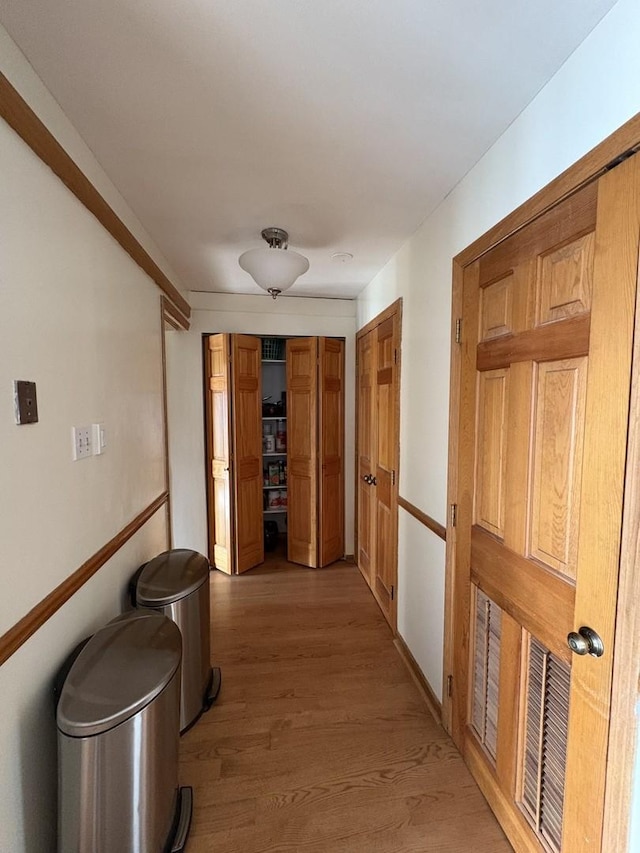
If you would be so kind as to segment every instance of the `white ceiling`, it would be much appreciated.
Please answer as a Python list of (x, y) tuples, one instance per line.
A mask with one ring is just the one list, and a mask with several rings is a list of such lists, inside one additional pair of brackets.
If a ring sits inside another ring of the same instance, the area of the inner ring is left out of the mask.
[[(613, 5), (611, 0), (276, 0), (0, 0), (0, 18), (189, 290), (261, 293), (236, 262), (241, 251), (262, 244), (259, 230), (272, 224), (289, 230), (291, 247), (309, 257), (311, 268), (290, 290), (291, 295), (354, 297), (498, 137)], [(351, 252), (355, 257), (349, 265), (330, 261), (334, 252)]]

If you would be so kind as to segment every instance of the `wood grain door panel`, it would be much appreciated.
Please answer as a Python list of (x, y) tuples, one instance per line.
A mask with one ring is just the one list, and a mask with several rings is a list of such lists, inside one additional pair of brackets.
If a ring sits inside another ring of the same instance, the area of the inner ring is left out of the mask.
[(397, 595), (397, 566), (399, 418), (399, 391), (400, 301), (373, 321), (356, 339), (357, 353), (357, 464), (356, 468), (357, 514), (357, 563), (392, 629), (396, 629)]
[(317, 463), (318, 428), (318, 382), (317, 378), (318, 338), (298, 338), (287, 340), (286, 358), (287, 364), (287, 427), (288, 555), (290, 561), (311, 567), (318, 567), (318, 486)]
[(235, 334), (232, 338), (233, 429), (234, 464), (236, 573), (242, 573), (264, 561), (264, 549), (262, 503), (262, 444), (261, 421), (261, 341), (257, 337)]
[(318, 342), (318, 439), (319, 443), (318, 470), (319, 496), (318, 565), (322, 567), (344, 556), (344, 340), (319, 337)]
[(395, 628), (395, 593), (397, 569), (397, 495), (396, 475), (397, 455), (397, 355), (398, 327), (397, 316), (394, 315), (378, 325), (375, 331), (375, 415), (376, 425), (374, 505), (376, 510), (374, 518), (376, 545), (374, 571), (374, 592), (388, 620)]
[[(640, 226), (640, 159), (636, 155), (556, 206), (465, 269), (463, 283), (464, 327), (461, 368), (454, 622), (455, 629), (453, 735), (518, 850), (603, 853), (601, 845), (624, 471)], [(592, 626), (604, 640), (605, 652), (601, 658), (571, 656), (565, 637), (582, 625)], [(489, 660), (490, 646), (482, 619), (500, 612), (499, 654)], [(475, 707), (483, 696), (497, 716), (486, 745), (486, 720)], [(480, 676), (492, 666), (492, 695)]]
[(216, 568), (228, 574), (234, 572), (234, 553), (232, 533), (232, 520), (234, 513), (231, 482), (231, 421), (230, 336), (226, 334), (209, 335), (206, 352), (208, 432), (207, 438), (209, 513), (209, 559)]
[(358, 380), (358, 394), (357, 398), (358, 412), (357, 481), (358, 506), (357, 525), (357, 559), (359, 567), (370, 585), (374, 583), (372, 573), (375, 560), (375, 508), (374, 493), (368, 480), (375, 475), (376, 430), (375, 329), (358, 339), (357, 348)]

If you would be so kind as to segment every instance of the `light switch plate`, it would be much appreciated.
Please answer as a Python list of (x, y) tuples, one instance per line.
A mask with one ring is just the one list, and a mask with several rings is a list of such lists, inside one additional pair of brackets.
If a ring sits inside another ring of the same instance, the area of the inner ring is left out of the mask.
[(14, 390), (15, 412), (16, 424), (21, 425), (38, 422), (38, 416), (36, 390), (36, 382), (20, 380), (14, 380)]

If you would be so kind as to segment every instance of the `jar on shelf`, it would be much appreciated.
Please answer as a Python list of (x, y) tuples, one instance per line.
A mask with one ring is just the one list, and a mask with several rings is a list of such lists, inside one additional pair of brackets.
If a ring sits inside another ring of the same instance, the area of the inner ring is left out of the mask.
[(275, 489), (268, 492), (268, 509), (280, 509), (280, 494), (279, 490)]
[(276, 486), (280, 484), (280, 477), (279, 466), (277, 462), (270, 462), (268, 466), (269, 485)]
[(279, 423), (277, 429), (275, 437), (275, 448), (276, 452), (286, 452), (286, 429), (284, 423)]

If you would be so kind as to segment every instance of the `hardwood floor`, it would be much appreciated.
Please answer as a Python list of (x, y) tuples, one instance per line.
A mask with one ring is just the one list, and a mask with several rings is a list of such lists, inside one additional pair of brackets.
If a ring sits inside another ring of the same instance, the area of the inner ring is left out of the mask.
[(448, 851), (452, 853), (505, 853), (512, 850), (449, 738), (433, 719), (395, 649), (389, 628), (355, 566), (341, 562), (322, 570), (305, 569), (278, 559), (238, 577), (212, 572), (212, 662), (222, 667), (222, 689), (216, 705), (181, 740), (181, 783), (194, 787), (194, 815), (187, 853), (410, 853), (414, 851)]

